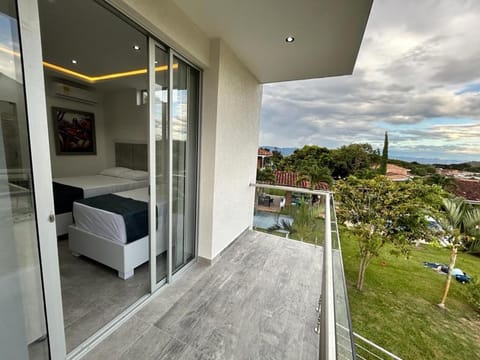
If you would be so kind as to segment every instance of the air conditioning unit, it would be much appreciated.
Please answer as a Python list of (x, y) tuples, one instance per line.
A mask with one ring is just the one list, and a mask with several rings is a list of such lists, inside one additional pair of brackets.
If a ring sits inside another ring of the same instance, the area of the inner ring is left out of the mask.
[(87, 104), (93, 105), (99, 103), (99, 95), (88, 90), (77, 87), (68, 84), (57, 82), (53, 82), (53, 92), (55, 96), (68, 100), (77, 102)]

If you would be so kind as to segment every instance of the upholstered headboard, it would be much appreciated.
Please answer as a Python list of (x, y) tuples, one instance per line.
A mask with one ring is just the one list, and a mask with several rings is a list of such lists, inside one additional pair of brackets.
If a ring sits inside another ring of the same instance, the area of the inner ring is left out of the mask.
[(120, 143), (115, 143), (115, 161), (117, 167), (125, 167), (137, 170), (141, 170), (148, 171), (148, 148), (147, 144), (131, 143), (127, 143), (124, 142)]

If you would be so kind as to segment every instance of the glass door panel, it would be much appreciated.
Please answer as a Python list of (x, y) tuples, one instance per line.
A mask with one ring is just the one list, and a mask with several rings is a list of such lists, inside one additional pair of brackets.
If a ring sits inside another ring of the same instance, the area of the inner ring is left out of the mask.
[(155, 45), (155, 78), (153, 102), (153, 112), (155, 139), (155, 161), (157, 216), (156, 237), (156, 279), (158, 283), (167, 277), (168, 271), (168, 260), (169, 234), (168, 230), (169, 222), (169, 152), (170, 154), (169, 139), (168, 112), (169, 56), (167, 52)]
[(194, 257), (195, 251), (195, 239), (196, 189), (197, 145), (198, 93), (198, 72), (183, 61), (173, 56), (173, 82), (171, 119), (172, 125), (172, 138), (173, 142), (172, 167), (172, 246), (173, 255), (172, 264), (173, 273), (178, 270)]
[(49, 355), (44, 307), (44, 300), (38, 248), (38, 235), (36, 229), (36, 215), (33, 206), (34, 202), (30, 154), (28, 136), (26, 107), (24, 95), (24, 84), (16, 1), (11, 0), (0, 3), (0, 69), (0, 249), (0, 286), (1, 290), (0, 303), (0, 348), (2, 359), (48, 359)]

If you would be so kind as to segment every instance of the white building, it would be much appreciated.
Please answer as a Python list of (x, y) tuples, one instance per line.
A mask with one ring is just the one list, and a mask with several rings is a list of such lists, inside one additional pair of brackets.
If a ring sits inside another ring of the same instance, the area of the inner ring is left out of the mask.
[[(48, 0), (5, 0), (0, 6), (0, 118), (0, 235), (1, 239), (0, 278), (2, 293), (0, 300), (0, 351), (2, 359), (31, 359), (34, 346), (45, 348), (40, 358), (65, 359), (90, 349), (108, 328), (156, 294), (164, 284), (175, 282), (175, 274), (197, 260), (210, 263), (252, 224), (256, 167), (262, 87), (266, 83), (346, 75), (352, 73), (373, 0), (234, 1), (230, 0), (119, 0), (98, 1)], [(126, 218), (103, 208), (82, 213), (81, 209), (97, 207), (88, 203), (73, 206), (75, 224), (65, 195), (53, 195), (52, 178), (62, 191), (80, 190), (80, 198), (116, 193), (148, 204), (148, 226), (139, 241), (131, 241)], [(117, 291), (123, 304), (102, 303), (102, 291)], [(101, 323), (96, 327), (75, 329), (86, 317)], [(126, 175), (117, 167), (134, 169)], [(86, 300), (94, 293), (97, 300)], [(88, 312), (94, 307), (98, 315)]]

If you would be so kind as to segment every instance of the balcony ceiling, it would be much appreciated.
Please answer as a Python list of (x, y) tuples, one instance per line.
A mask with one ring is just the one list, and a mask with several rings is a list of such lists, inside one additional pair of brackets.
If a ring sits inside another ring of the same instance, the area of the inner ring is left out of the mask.
[[(241, 0), (175, 0), (176, 4), (211, 38), (222, 38), (245, 64), (260, 82), (264, 83), (325, 77), (351, 74), (353, 70), (373, 0)], [(296, 39), (293, 43), (287, 44), (285, 38), (290, 35)]]

